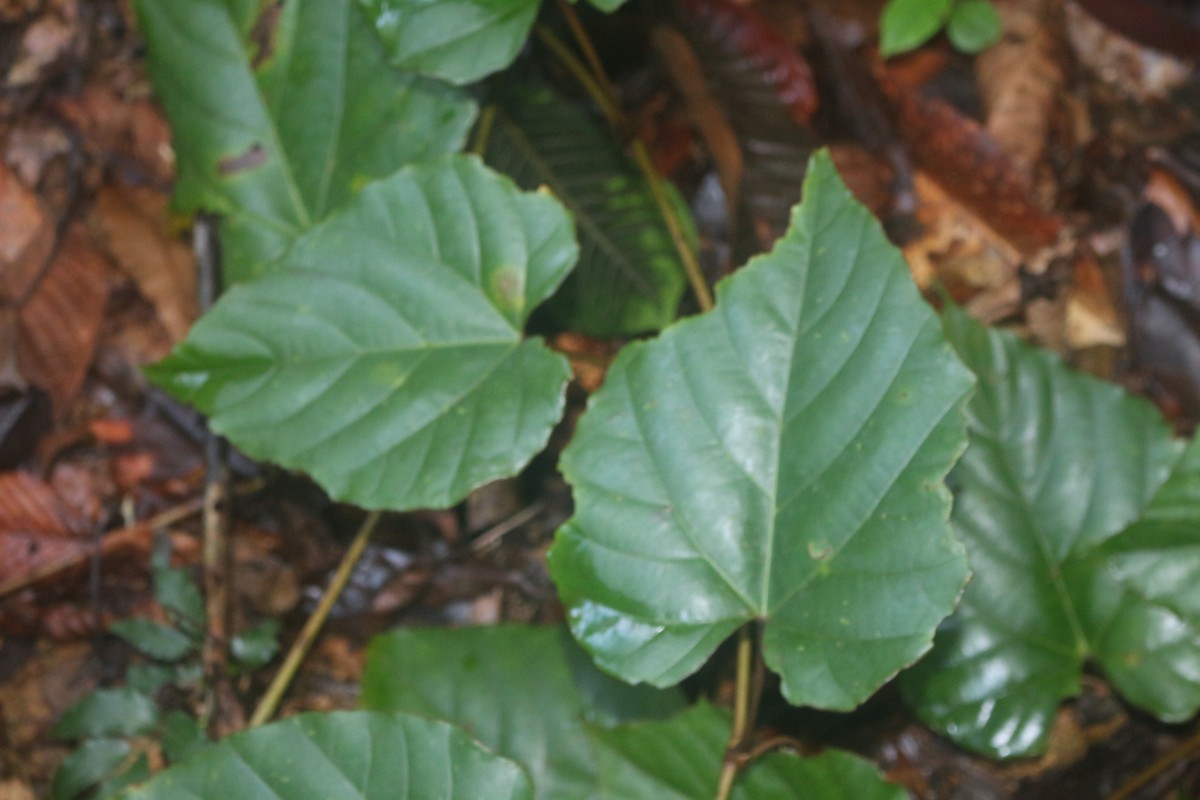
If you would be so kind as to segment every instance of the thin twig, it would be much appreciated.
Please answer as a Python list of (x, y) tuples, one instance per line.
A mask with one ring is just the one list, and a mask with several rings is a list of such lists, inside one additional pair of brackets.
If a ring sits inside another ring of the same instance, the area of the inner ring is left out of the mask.
[(250, 719), (248, 727), (256, 727), (268, 721), (275, 713), (282, 698), (304, 658), (311, 648), (336, 601), (347, 584), (356, 565), (361, 557), (380, 518), (382, 512), (374, 511), (367, 516), (339, 565), (326, 591), (290, 649), (283, 663)]
[(1170, 750), (1145, 769), (1126, 782), (1115, 791), (1107, 796), (1106, 800), (1126, 800), (1134, 795), (1138, 791), (1177, 763), (1200, 752), (1200, 733), (1196, 733)]

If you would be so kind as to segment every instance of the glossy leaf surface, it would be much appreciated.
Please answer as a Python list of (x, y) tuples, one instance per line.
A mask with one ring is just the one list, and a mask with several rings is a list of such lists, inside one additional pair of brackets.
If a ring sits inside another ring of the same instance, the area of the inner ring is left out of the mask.
[(393, 63), (403, 68), (459, 84), (473, 82), (510, 65), (527, 39), (541, 0), (371, 0), (358, 0), (373, 22), (377, 34), (385, 44)]
[(252, 38), (255, 4), (217, 0), (137, 0), (138, 19), (148, 47), (148, 66), (159, 98), (171, 120), (178, 175), (174, 202), (185, 211), (208, 211), (221, 215), (226, 278), (238, 282), (258, 275), (289, 243), (347, 201), (361, 186), (415, 161), (459, 150), (475, 114), (474, 103), (457, 89), (389, 68), (384, 51), (354, 0), (299, 0), (282, 4), (266, 49)]
[[(1120, 676), (1146, 658), (1168, 672), (1181, 638), (1179, 619), (1139, 601), (1106, 568), (1099, 548), (1139, 514), (1167, 476), (1179, 450), (1154, 408), (1111, 385), (1069, 370), (1051, 354), (1028, 347), (1008, 334), (987, 330), (955, 308), (946, 314), (946, 333), (981, 383), (968, 408), (971, 444), (950, 479), (957, 493), (952, 522), (966, 544), (974, 576), (957, 611), (938, 634), (932, 654), (904, 677), (905, 692), (926, 721), (966, 746), (998, 756), (1024, 755), (1044, 748), (1058, 703), (1077, 692), (1084, 659), (1094, 658), (1122, 684)], [(1180, 689), (1180, 674), (1157, 690), (1164, 696)]]
[[(612, 134), (589, 115), (549, 89), (529, 84), (508, 84), (497, 91), (498, 109), (484, 156), (488, 163), (528, 189), (547, 185), (572, 213), (578, 231), (581, 251), (579, 265), (544, 309), (554, 325), (595, 336), (628, 336), (658, 330), (674, 320), (685, 283), (684, 270), (650, 190), (637, 168), (621, 151)], [(682, 200), (675, 207), (690, 215)]]
[[(536, 797), (558, 800), (671, 800), (678, 797), (706, 800), (714, 795), (731, 726), (728, 712), (702, 704), (668, 719), (661, 719), (683, 707), (680, 692), (630, 687), (600, 673), (562, 628), (501, 626), (452, 630), (399, 629), (376, 639), (370, 648), (363, 684), (363, 702), (370, 708), (409, 712), (452, 721), (498, 752), (522, 764), (533, 779)], [(902, 790), (884, 783), (870, 765), (846, 754), (830, 753), (816, 760), (779, 755), (759, 760), (738, 781), (733, 798), (803, 796), (821, 800), (889, 800), (904, 797)]]
[(524, 194), (472, 157), (458, 156), (405, 170), (362, 191), (348, 209), (296, 241), (278, 271), (226, 293), (168, 359), (148, 370), (166, 389), (209, 414), (211, 426), (249, 454), (308, 472), (334, 496), (369, 508), (447, 507), (484, 482), (514, 473), (542, 446), (560, 415), (568, 370), (565, 360), (534, 340), (523, 340), (521, 330), (530, 311), (554, 290), (570, 268), (577, 252), (567, 214), (545, 194)]
[(550, 558), (553, 577), (569, 609), (573, 632), (603, 668), (628, 680), (670, 685), (697, 670), (721, 641), (746, 622), (763, 619), (765, 656), (791, 703), (850, 709), (928, 648), (936, 624), (951, 611), (967, 575), (965, 557), (948, 524), (950, 497), (942, 481), (966, 442), (962, 407), (973, 380), (945, 342), (936, 317), (920, 298), (900, 255), (842, 184), (826, 152), (814, 157), (790, 231), (773, 250), (720, 284), (714, 312), (678, 323), (652, 342), (626, 346), (591, 401), (561, 462), (575, 493), (576, 515), (559, 530)]
[(883, 11), (880, 23), (880, 52), (885, 58), (914, 49), (932, 38), (946, 23), (950, 16), (955, 0), (889, 0)]
[(599, 672), (563, 628), (492, 626), (484, 628), (448, 629), (400, 629), (376, 638), (370, 648), (362, 684), (362, 703), (369, 709), (411, 712), (453, 722), (497, 752), (524, 765), (531, 777), (537, 797), (557, 800), (590, 800), (603, 782), (598, 757), (585, 721), (606, 725), (631, 719), (663, 716), (682, 707), (682, 694), (675, 690), (661, 691), (630, 687)]
[(996, 42), (1002, 34), (1003, 24), (998, 12), (990, 0), (959, 0), (952, 12), (946, 27), (947, 36), (955, 47), (965, 53), (976, 53)]
[[(628, 724), (608, 730), (593, 727), (591, 734), (603, 765), (603, 779), (594, 796), (606, 800), (705, 800), (715, 795), (725, 748), (730, 737), (731, 721), (728, 713), (703, 703), (669, 720)], [(775, 753), (755, 760), (736, 780), (731, 796), (735, 800), (798, 797), (808, 800), (903, 800), (908, 797), (903, 788), (885, 782), (870, 763), (846, 753), (830, 750), (813, 759)]]
[(229, 737), (181, 765), (161, 773), (148, 783), (123, 795), (128, 800), (178, 800), (185, 797), (218, 798), (222, 800), (325, 800), (423, 800), (428, 797), (449, 800), (523, 800), (531, 797), (528, 779), (517, 765), (490, 752), (449, 724), (408, 716), (361, 712), (338, 712), (322, 714), (305, 714)]

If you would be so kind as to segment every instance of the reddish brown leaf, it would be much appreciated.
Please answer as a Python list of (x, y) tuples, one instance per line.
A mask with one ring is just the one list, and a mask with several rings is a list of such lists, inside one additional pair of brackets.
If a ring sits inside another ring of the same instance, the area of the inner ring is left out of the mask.
[(36, 196), (26, 188), (4, 163), (0, 160), (0, 299), (16, 303), (36, 277), (53, 244), (53, 227)]
[(712, 39), (726, 42), (740, 53), (762, 76), (762, 80), (774, 90), (781, 104), (788, 108), (797, 123), (806, 127), (817, 109), (818, 98), (812, 73), (806, 61), (791, 43), (785, 39), (755, 10), (728, 0), (684, 0), (685, 10), (707, 30)]
[(142, 295), (150, 301), (164, 327), (176, 342), (184, 337), (196, 315), (195, 281), (191, 249), (166, 233), (167, 199), (165, 194), (146, 188), (124, 188), (110, 184), (101, 190), (96, 198), (90, 222), (98, 240), (118, 266), (135, 281)]
[(881, 86), (893, 104), (898, 129), (905, 139), (919, 166), (1027, 256), (1054, 242), (1062, 226), (1060, 218), (1041, 210), (1033, 200), (1029, 182), (988, 132), (943, 101), (924, 97), (914, 89), (892, 79), (885, 66), (880, 65), (878, 71)]
[(28, 301), (19, 311), (18, 363), (23, 376), (48, 393), (59, 412), (78, 391), (89, 368), (103, 319), (108, 294), (107, 267), (102, 257), (94, 251), (86, 234), (76, 227), (68, 235), (54, 261)]
[(36, 478), (23, 472), (0, 473), (0, 586), (39, 573), (50, 565), (73, 557), (87, 550), (90, 542), (79, 538), (78, 521), (72, 519), (49, 486)]
[(89, 150), (98, 155), (101, 162), (144, 174), (157, 187), (168, 187), (172, 181), (175, 167), (169, 127), (156, 107), (146, 99), (136, 100), (122, 97), (109, 87), (95, 84), (85, 88), (81, 94), (62, 98), (57, 104), (57, 111), (80, 131)]

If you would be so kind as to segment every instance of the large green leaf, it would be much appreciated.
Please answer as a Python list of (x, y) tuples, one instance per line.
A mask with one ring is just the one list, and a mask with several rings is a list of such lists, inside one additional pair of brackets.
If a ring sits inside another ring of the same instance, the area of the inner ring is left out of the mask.
[[(368, 708), (415, 713), (454, 722), (499, 753), (522, 764), (532, 777), (536, 796), (556, 800), (668, 800), (675, 798), (707, 799), (713, 797), (731, 727), (728, 713), (703, 704), (669, 719), (659, 719), (682, 708), (681, 693), (627, 686), (599, 672), (563, 628), (499, 626), (461, 629), (402, 629), (376, 638), (370, 648), (362, 685), (362, 701)], [(883, 783), (870, 765), (842, 753), (831, 753), (814, 760), (778, 755), (757, 761), (738, 781), (735, 798), (803, 796), (819, 800), (879, 800), (904, 797), (902, 790)], [(612, 727), (617, 723), (649, 718), (654, 720)]]
[(358, 0), (373, 20), (375, 29), (397, 66), (460, 84), (470, 83), (510, 65), (526, 41), (541, 0)]
[[(617, 145), (611, 132), (598, 125), (587, 113), (545, 87), (510, 82), (497, 88), (498, 109), (484, 155), (489, 164), (509, 175), (526, 189), (547, 185), (572, 213), (579, 231), (581, 254), (576, 270), (546, 306), (545, 312), (557, 326), (597, 336), (628, 336), (657, 330), (674, 321), (685, 284), (683, 267), (646, 181)], [(686, 205), (679, 201), (675, 206), (687, 214)]]
[[(966, 544), (974, 575), (958, 610), (939, 633), (932, 653), (902, 682), (911, 701), (925, 720), (967, 747), (1002, 756), (1029, 754), (1044, 748), (1058, 703), (1077, 692), (1084, 659), (1096, 658), (1116, 676), (1146, 657), (1165, 669), (1182, 634), (1177, 619), (1130, 596), (1104, 567), (1097, 548), (1136, 517), (1165, 479), (1179, 451), (1167, 428), (1150, 404), (1125, 394), (1117, 387), (1069, 370), (1051, 354), (1025, 346), (1009, 334), (986, 330), (955, 308), (946, 312), (946, 334), (979, 377), (980, 387), (969, 406), (970, 446), (950, 479), (957, 492), (952, 522)], [(1182, 674), (1158, 688), (1161, 695), (1177, 692)], [(1193, 665), (1185, 676), (1193, 682), (1199, 673)]]
[(573, 632), (604, 668), (628, 680), (668, 685), (695, 671), (723, 639), (746, 622), (764, 620), (765, 659), (782, 676), (784, 691), (792, 703), (849, 709), (928, 648), (936, 624), (951, 611), (967, 575), (965, 556), (948, 528), (950, 497), (942, 480), (966, 443), (962, 407), (973, 380), (944, 340), (936, 317), (920, 298), (900, 255), (842, 184), (827, 152), (813, 157), (792, 226), (770, 255), (756, 259), (721, 285), (714, 312), (674, 325), (653, 342), (625, 347), (590, 403), (561, 462), (575, 493), (576, 515), (558, 533), (550, 558), (553, 576), (567, 604)]
[(474, 117), (475, 105), (459, 90), (389, 68), (382, 48), (354, 0), (297, 0), (282, 4), (271, 41), (259, 53), (251, 30), (256, 3), (227, 0), (137, 0), (139, 21), (148, 46), (148, 65), (159, 97), (172, 124), (177, 164), (176, 205), (187, 211), (203, 210), (221, 214), (226, 273), (232, 282), (254, 277), (296, 237), (346, 202), (361, 185), (394, 172), (406, 163), (458, 150)]
[(572, 265), (577, 251), (567, 214), (548, 195), (520, 193), (508, 180), (489, 171), (474, 157), (458, 156), (407, 169), (362, 191), (347, 209), (298, 240), (282, 261), (285, 268), (228, 292), (196, 326), (171, 356), (147, 371), (174, 395), (208, 413), (212, 427), (251, 455), (307, 471), (336, 497), (370, 508), (446, 507), (486, 481), (515, 473), (545, 442), (560, 413), (569, 367), (538, 340), (522, 340), (521, 327), (532, 309), (555, 289)]
[(425, 800), (432, 797), (447, 800), (519, 800), (531, 797), (528, 779), (518, 765), (491, 753), (448, 724), (410, 716), (365, 712), (339, 712), (323, 714), (304, 714), (227, 738), (181, 765), (165, 771), (143, 786), (122, 796), (128, 800), (180, 800), (184, 798), (219, 798), (223, 800), (327, 800)]
[(538, 797), (550, 800), (592, 799), (601, 780), (600, 763), (584, 720), (605, 725), (636, 718), (661, 717), (682, 707), (681, 693), (630, 687), (600, 673), (562, 628), (494, 626), (484, 628), (400, 630), (375, 638), (370, 648), (362, 683), (362, 703), (370, 709), (410, 712), (455, 722), (493, 750), (526, 766)]
[[(610, 729), (591, 728), (591, 733), (601, 759), (603, 780), (592, 797), (610, 800), (706, 800), (714, 795), (732, 725), (728, 713), (703, 703), (669, 720), (629, 724)], [(830, 751), (812, 759), (779, 753), (755, 760), (738, 778), (731, 796), (736, 800), (760, 800), (795, 797), (807, 800), (904, 800), (909, 796), (901, 787), (886, 783), (871, 764), (845, 752)]]

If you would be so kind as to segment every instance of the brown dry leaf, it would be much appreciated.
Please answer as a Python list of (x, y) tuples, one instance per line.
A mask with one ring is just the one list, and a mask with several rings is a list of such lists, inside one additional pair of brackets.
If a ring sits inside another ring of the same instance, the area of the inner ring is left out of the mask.
[(167, 235), (166, 225), (168, 200), (165, 194), (146, 188), (127, 187), (111, 184), (101, 189), (96, 198), (90, 221), (97, 240), (123, 272), (133, 279), (142, 295), (154, 306), (157, 315), (174, 342), (182, 341), (197, 315), (195, 277), (191, 250), (181, 242)]
[(0, 161), (0, 301), (16, 302), (34, 280), (53, 246), (53, 226), (37, 197), (28, 189), (4, 163)]
[(27, 27), (22, 38), (20, 55), (9, 70), (6, 80), (7, 87), (16, 87), (32, 84), (43, 78), (43, 74), (47, 69), (66, 56), (72, 47), (75, 37), (73, 26), (52, 14), (44, 14)]
[[(1196, 60), (1200, 55), (1200, 27), (1180, 8), (1169, 3), (1123, 0), (1078, 0), (1066, 3), (1067, 28), (1080, 60), (1100, 76), (1141, 99), (1165, 96), (1171, 87), (1187, 77), (1188, 67), (1166, 53), (1171, 53), (1180, 58)], [(1130, 39), (1135, 37), (1144, 47)]]
[(1123, 347), (1126, 342), (1123, 326), (1099, 265), (1091, 257), (1081, 257), (1075, 262), (1073, 280), (1068, 294), (1065, 323), (1067, 343), (1073, 350), (1097, 346)]
[(61, 98), (56, 107), (63, 117), (80, 131), (89, 150), (97, 154), (102, 163), (143, 173), (153, 185), (162, 188), (169, 186), (174, 176), (175, 161), (168, 124), (155, 106), (147, 100), (122, 97), (110, 87), (94, 84), (85, 88), (80, 94)]
[(22, 472), (0, 473), (0, 586), (15, 583), (41, 572), (50, 565), (79, 555), (89, 549), (89, 541), (79, 538), (78, 523), (66, 510), (51, 487), (33, 476)]
[(80, 388), (89, 368), (103, 321), (108, 295), (107, 264), (95, 250), (83, 229), (75, 226), (68, 234), (52, 264), (28, 301), (19, 312), (18, 365), (28, 380), (46, 391), (60, 413)]
[(1020, 259), (1019, 253), (1003, 238), (993, 231), (978, 217), (951, 196), (925, 173), (919, 171), (914, 174), (914, 187), (918, 200), (917, 218), (925, 235), (906, 244), (903, 250), (916, 284), (925, 290), (937, 279), (961, 300), (981, 293), (996, 292), (1013, 281)]
[(31, 786), (26, 782), (16, 779), (0, 780), (0, 800), (36, 800), (36, 796)]
[(881, 87), (892, 103), (898, 130), (905, 139), (918, 165), (993, 229), (1026, 256), (1055, 242), (1063, 225), (1061, 219), (1040, 209), (1033, 199), (1031, 184), (1010, 158), (1003, 153), (995, 139), (977, 123), (941, 100), (923, 97), (918, 91), (895, 80), (886, 66), (879, 62), (877, 72)]
[(1052, 125), (1051, 117), (1065, 77), (1059, 54), (1059, 25), (1055, 24), (1054, 13), (1060, 5), (1049, 0), (1019, 0), (996, 5), (1003, 22), (1003, 35), (999, 42), (983, 51), (975, 62), (979, 85), (987, 112), (986, 127), (1003, 150), (1027, 176), (1032, 176), (1036, 165), (1040, 162)]

